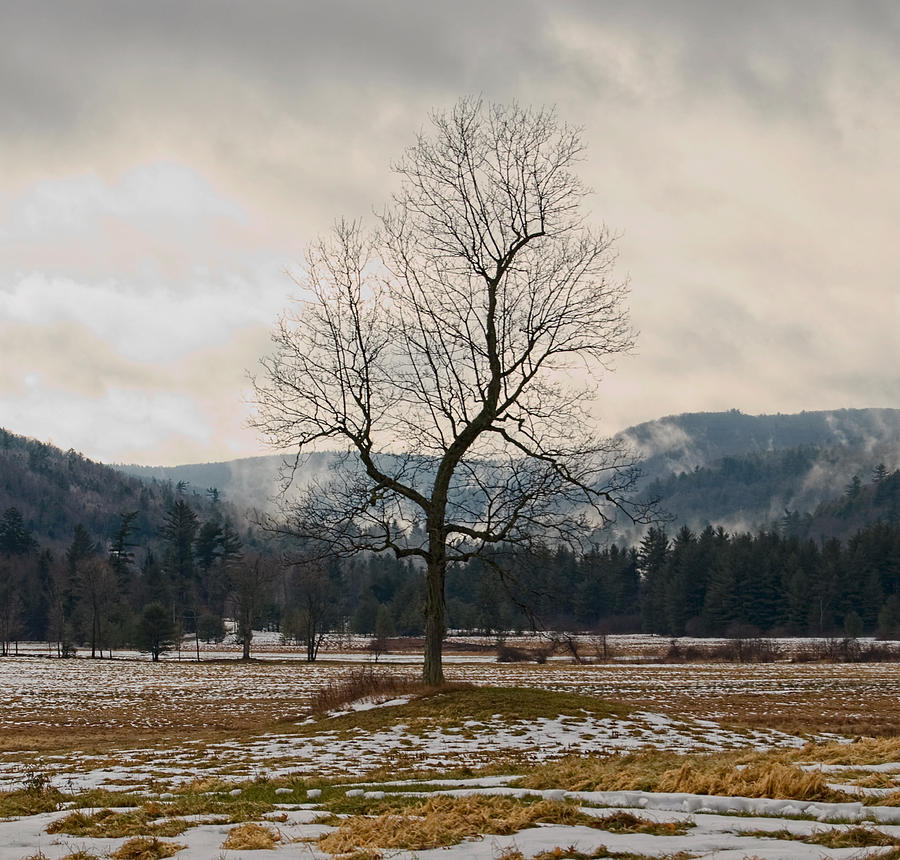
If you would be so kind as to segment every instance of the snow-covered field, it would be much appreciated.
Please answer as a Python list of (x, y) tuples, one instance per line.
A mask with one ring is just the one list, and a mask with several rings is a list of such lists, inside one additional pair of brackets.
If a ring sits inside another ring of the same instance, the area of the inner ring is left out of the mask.
[[(433, 791), (435, 774), (511, 766), (508, 775), (453, 779), (440, 790), (524, 795), (516, 780), (528, 768), (568, 755), (588, 758), (632, 750), (689, 751), (797, 749), (809, 741), (850, 740), (859, 735), (898, 734), (900, 715), (900, 664), (662, 664), (633, 662), (577, 665), (559, 660), (542, 665), (488, 663), (482, 653), (450, 655), (445, 666), (448, 679), (482, 686), (530, 688), (582, 694), (613, 703), (609, 711), (545, 714), (523, 718), (507, 712), (425, 724), (410, 717), (405, 696), (329, 719), (309, 719), (311, 697), (352, 670), (364, 653), (352, 643), (310, 666), (260, 642), (260, 662), (213, 660), (208, 652), (201, 663), (171, 657), (157, 665), (131, 654), (112, 660), (55, 660), (30, 655), (0, 659), (0, 792), (17, 791), (38, 779), (74, 798), (91, 789), (130, 791), (144, 798), (177, 796), (188, 783), (215, 785), (220, 792), (267, 781), (294, 788), (277, 808), (281, 841), (268, 852), (292, 856), (329, 857), (311, 839), (336, 827), (336, 819), (317, 824), (321, 809), (297, 786), (341, 781), (340, 791), (403, 791), (406, 798), (410, 787), (385, 784), (391, 775), (404, 782), (429, 771)], [(447, 847), (409, 851), (391, 848), (385, 856), (408, 858), (510, 858), (546, 856), (608, 856), (627, 851), (636, 856), (769, 857), (868, 857), (886, 847), (831, 847), (786, 838), (782, 830), (802, 835), (821, 831), (827, 822), (866, 822), (900, 846), (900, 806), (872, 806), (900, 785), (900, 762), (879, 759), (855, 765), (824, 764), (812, 755), (805, 768), (824, 771), (829, 782), (860, 800), (836, 805), (785, 798), (721, 798), (680, 793), (529, 791), (602, 817), (619, 808), (654, 821), (687, 821), (691, 826), (680, 835), (609, 831), (583, 825), (548, 824)], [(0, 820), (0, 859), (112, 856), (125, 839), (47, 833), (48, 823), (66, 814), (64, 809)], [(267, 853), (221, 848), (231, 824), (200, 817), (174, 841), (186, 846), (176, 857), (252, 857)], [(377, 671), (417, 675), (417, 657), (407, 656)]]

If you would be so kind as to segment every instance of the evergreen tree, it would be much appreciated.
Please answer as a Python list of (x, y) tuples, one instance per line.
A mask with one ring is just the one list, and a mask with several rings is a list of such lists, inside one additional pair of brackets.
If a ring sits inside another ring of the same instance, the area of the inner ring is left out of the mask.
[(638, 554), (638, 566), (640, 578), (642, 627), (645, 632), (659, 633), (667, 631), (667, 621), (665, 613), (664, 598), (669, 548), (669, 540), (665, 531), (654, 526), (649, 528), (641, 542)]
[(11, 507), (5, 510), (0, 520), (0, 555), (13, 556), (20, 556), (36, 550), (38, 545), (30, 529), (26, 526), (23, 516), (16, 507)]

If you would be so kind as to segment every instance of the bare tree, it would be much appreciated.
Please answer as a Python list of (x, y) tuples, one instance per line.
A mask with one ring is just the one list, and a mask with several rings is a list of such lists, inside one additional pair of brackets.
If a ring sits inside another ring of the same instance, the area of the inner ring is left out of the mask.
[(285, 314), (273, 335), (274, 353), (261, 361), (264, 372), (256, 381), (257, 426), (273, 446), (298, 450), (287, 483), (310, 448), (339, 447), (345, 454), (327, 479), (317, 481), (293, 499), (284, 494), (283, 517), (270, 526), (327, 543), (331, 552), (385, 551), (422, 560), (427, 575), (424, 681), (443, 682), (444, 586), (447, 566), (510, 543), (575, 540), (623, 512), (637, 520), (646, 513), (627, 500), (635, 478), (628, 454), (615, 441), (597, 438), (590, 409), (594, 400), (593, 377), (634, 343), (626, 306), (627, 285), (612, 278), (612, 236), (586, 226), (579, 208), (586, 191), (573, 171), (582, 151), (579, 131), (559, 123), (553, 111), (491, 105), (467, 98), (449, 112), (432, 114), (430, 134), (423, 133), (395, 167), (402, 186), (375, 231), (368, 232), (357, 222), (337, 224), (331, 237), (309, 248), (304, 274), (296, 279), (304, 294), (299, 311)]
[(319, 649), (329, 630), (333, 630), (338, 618), (338, 607), (340, 603), (340, 595), (333, 580), (324, 564), (315, 560), (311, 560), (295, 564), (293, 580), (294, 595), (299, 611), (295, 621), (297, 633), (306, 645), (307, 661), (314, 662), (317, 658)]
[(258, 616), (267, 592), (277, 575), (277, 565), (271, 560), (256, 555), (232, 566), (229, 576), (230, 590), (230, 599), (237, 624), (237, 634), (242, 646), (242, 660), (249, 661), (253, 634), (253, 625)]

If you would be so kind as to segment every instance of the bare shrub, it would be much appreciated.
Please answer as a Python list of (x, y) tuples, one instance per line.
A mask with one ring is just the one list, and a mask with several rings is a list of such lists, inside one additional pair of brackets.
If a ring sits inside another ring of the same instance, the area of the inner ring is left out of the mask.
[(282, 834), (276, 829), (254, 822), (248, 822), (231, 829), (222, 845), (223, 848), (233, 850), (267, 850), (275, 848), (277, 843), (283, 839)]
[(662, 661), (676, 663), (716, 661), (746, 663), (771, 663), (783, 658), (783, 651), (776, 641), (760, 637), (743, 638), (737, 637), (722, 642), (694, 643), (688, 644), (675, 639), (671, 640), (668, 648), (662, 657)]
[(609, 645), (607, 632), (600, 632), (593, 636), (590, 641), (595, 655), (596, 662), (609, 662), (613, 655), (612, 650)]
[(506, 663), (527, 662), (532, 660), (535, 656), (533, 652), (504, 644), (500, 644), (497, 649), (497, 662)]
[(673, 638), (662, 657), (662, 662), (671, 662), (675, 663), (684, 662), (699, 662), (709, 660), (709, 654), (697, 646), (679, 642), (679, 640)]
[(339, 709), (355, 701), (370, 698), (377, 698), (382, 696), (421, 692), (427, 689), (420, 680), (408, 676), (375, 671), (371, 666), (351, 670), (347, 675), (328, 684), (317, 693), (310, 706), (312, 714), (322, 714)]
[(895, 643), (879, 642), (866, 643), (850, 637), (823, 639), (808, 643), (807, 646), (794, 652), (792, 659), (796, 662), (864, 663), (873, 662), (891, 662), (900, 660), (900, 649)]

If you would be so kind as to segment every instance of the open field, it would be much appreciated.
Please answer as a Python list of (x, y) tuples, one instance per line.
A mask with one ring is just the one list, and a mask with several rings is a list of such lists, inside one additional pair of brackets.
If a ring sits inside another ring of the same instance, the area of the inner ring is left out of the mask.
[[(175, 857), (262, 857), (261, 850), (292, 856), (545, 858), (672, 856), (759, 857), (866, 857), (896, 850), (900, 838), (900, 664), (719, 663), (495, 664), (474, 653), (449, 656), (445, 671), (453, 686), (437, 693), (387, 693), (313, 715), (312, 702), (326, 689), (336, 690), (351, 673), (417, 677), (416, 660), (363, 669), (359, 660), (330, 658), (311, 665), (275, 652), (248, 664), (227, 660), (54, 660), (25, 656), (0, 659), (0, 845), (0, 860), (108, 856), (153, 858), (182, 845)], [(251, 842), (270, 846), (247, 854)]]

